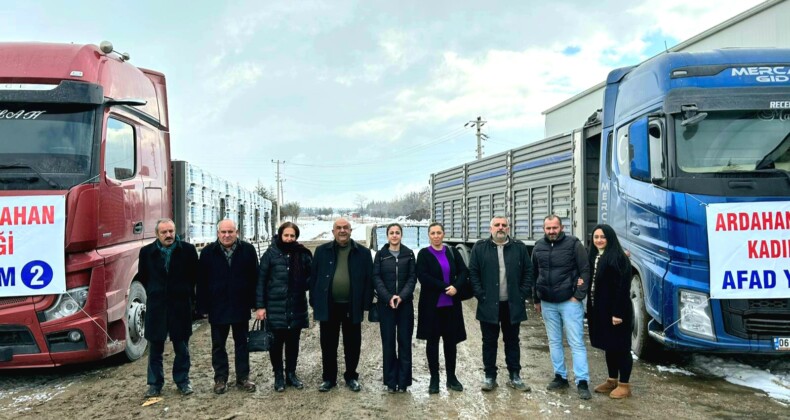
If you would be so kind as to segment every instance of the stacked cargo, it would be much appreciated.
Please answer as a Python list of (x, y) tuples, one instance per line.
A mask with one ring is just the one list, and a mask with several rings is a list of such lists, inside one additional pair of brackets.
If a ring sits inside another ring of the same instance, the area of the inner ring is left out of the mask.
[(263, 242), (269, 240), (271, 236), (270, 222), (272, 205), (270, 201), (251, 191), (244, 189), (237, 183), (229, 182), (185, 161), (173, 161), (173, 170), (174, 218), (178, 234), (190, 242), (198, 244), (210, 242), (216, 240), (216, 226), (219, 221), (226, 218), (233, 220), (237, 223), (240, 238), (250, 242)]

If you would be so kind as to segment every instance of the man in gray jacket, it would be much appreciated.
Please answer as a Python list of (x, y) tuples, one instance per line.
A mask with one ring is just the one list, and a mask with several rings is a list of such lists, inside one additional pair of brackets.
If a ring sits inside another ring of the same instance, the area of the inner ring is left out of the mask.
[(569, 384), (567, 378), (562, 341), (563, 327), (572, 353), (573, 368), (579, 397), (583, 399), (590, 399), (591, 395), (588, 388), (589, 374), (586, 349), (583, 339), (584, 330), (583, 326), (584, 310), (582, 302), (586, 295), (590, 284), (590, 270), (587, 255), (581, 242), (575, 237), (564, 233), (561, 218), (552, 214), (544, 219), (544, 237), (536, 242), (532, 255), (533, 269), (535, 284), (533, 293), (536, 312), (542, 313), (548, 337), (550, 353), (555, 375), (554, 380), (547, 386), (548, 390), (568, 388)]
[(482, 391), (491, 391), (497, 387), (497, 370), (496, 361), (499, 332), (501, 328), (504, 343), (506, 364), (509, 372), (508, 386), (524, 392), (532, 390), (520, 379), (520, 355), (519, 338), (520, 322), (527, 320), (525, 301), (529, 295), (529, 288), (532, 282), (532, 264), (525, 244), (509, 237), (509, 226), (507, 218), (498, 216), (492, 219), (490, 225), (491, 238), (476, 242), (471, 252), (469, 272), (474, 294), (478, 300), (476, 319), (480, 321), (485, 379), (482, 387)]

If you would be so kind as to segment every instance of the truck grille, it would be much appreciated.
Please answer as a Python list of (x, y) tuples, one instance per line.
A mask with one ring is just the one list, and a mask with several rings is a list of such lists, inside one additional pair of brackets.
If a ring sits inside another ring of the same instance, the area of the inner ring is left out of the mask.
[(769, 339), (777, 336), (790, 337), (790, 299), (746, 299), (744, 300), (721, 300), (721, 306), (725, 330), (728, 334), (745, 339)]
[(6, 306), (8, 305), (12, 305), (24, 302), (27, 300), (27, 297), (22, 296), (24, 297), (8, 297), (0, 298), (0, 307)]
[(6, 325), (4, 326), (0, 326), (0, 347), (7, 347), (11, 348), (14, 354), (29, 354), (40, 353), (39, 349), (31, 332), (25, 326)]

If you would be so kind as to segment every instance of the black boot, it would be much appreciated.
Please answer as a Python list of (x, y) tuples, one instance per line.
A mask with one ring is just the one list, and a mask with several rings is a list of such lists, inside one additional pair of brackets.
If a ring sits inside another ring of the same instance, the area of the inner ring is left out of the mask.
[(464, 390), (463, 386), (460, 382), (455, 375), (449, 375), (448, 373), (448, 376), (446, 384), (447, 388), (454, 391), (461, 392)]
[(274, 390), (277, 392), (283, 392), (285, 389), (285, 379), (283, 373), (284, 372), (275, 372), (274, 377)]
[(429, 388), (429, 394), (438, 394), (439, 392), (439, 384), (440, 380), (438, 374), (431, 374)]
[(287, 372), (285, 377), (286, 385), (291, 386), (297, 389), (303, 389), (304, 387), (303, 383), (300, 380), (297, 376), (295, 372)]

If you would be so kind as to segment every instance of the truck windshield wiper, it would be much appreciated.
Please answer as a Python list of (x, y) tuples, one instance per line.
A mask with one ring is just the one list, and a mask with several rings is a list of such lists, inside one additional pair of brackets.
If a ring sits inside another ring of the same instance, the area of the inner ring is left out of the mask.
[(0, 169), (29, 169), (36, 173), (40, 179), (45, 181), (49, 185), (53, 188), (58, 189), (62, 188), (56, 183), (42, 174), (42, 173), (33, 166), (19, 163), (12, 163), (8, 164), (0, 165)]
[(787, 134), (779, 144), (758, 162), (754, 168), (758, 170), (769, 169), (774, 165), (775, 161), (785, 154), (790, 147), (790, 133)]

